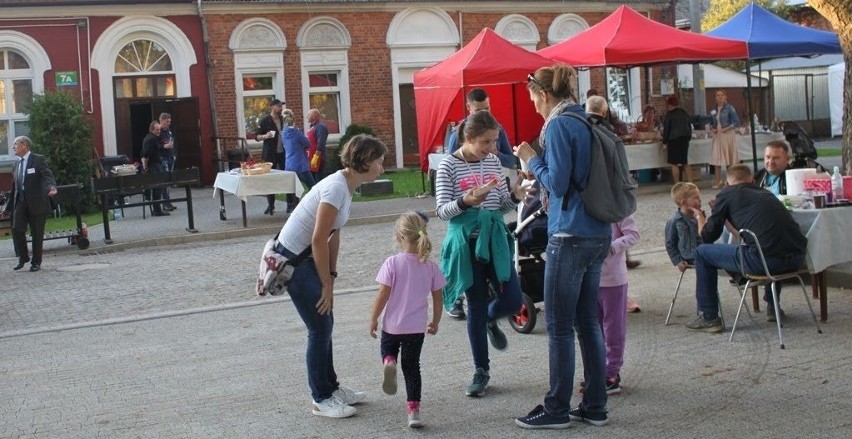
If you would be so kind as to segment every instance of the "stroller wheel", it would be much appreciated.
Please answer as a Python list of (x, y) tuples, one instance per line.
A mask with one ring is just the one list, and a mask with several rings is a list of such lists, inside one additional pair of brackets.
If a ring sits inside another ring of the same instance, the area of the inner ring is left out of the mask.
[(516, 315), (508, 317), (509, 322), (511, 326), (516, 332), (524, 334), (532, 332), (535, 326), (537, 318), (537, 310), (533, 301), (527, 293), (522, 294), (523, 304), (519, 313)]

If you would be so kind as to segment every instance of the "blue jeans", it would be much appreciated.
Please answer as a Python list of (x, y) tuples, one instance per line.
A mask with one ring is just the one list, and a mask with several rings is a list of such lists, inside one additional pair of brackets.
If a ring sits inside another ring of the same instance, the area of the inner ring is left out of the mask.
[[(696, 285), (696, 297), (698, 309), (702, 312), (705, 319), (710, 320), (717, 319), (719, 310), (718, 305), (719, 300), (718, 287), (718, 269), (722, 269), (732, 273), (740, 273), (741, 269), (739, 265), (738, 252), (740, 246), (728, 244), (702, 244), (697, 247), (695, 255)], [(797, 269), (804, 263), (804, 254), (793, 254), (780, 257), (765, 257), (769, 273), (778, 273)], [(744, 247), (743, 264), (746, 272), (756, 274), (765, 274), (756, 247), (752, 246)], [(771, 307), (773, 305), (770, 285), (767, 284), (764, 298)], [(776, 288), (780, 296), (780, 284), (776, 284)]]
[(309, 171), (302, 172), (296, 172), (297, 176), (301, 183), (307, 186), (309, 191), (316, 183), (316, 181), (313, 174)]
[(609, 251), (611, 236), (589, 237), (568, 236), (564, 237), (551, 236), (548, 243), (544, 279), (545, 314), (549, 339), (549, 355), (550, 389), (544, 400), (545, 411), (554, 416), (567, 417), (571, 406), (575, 368), (575, 327), (583, 358), (586, 385), (580, 407), (589, 412), (605, 413), (607, 400), (605, 388), (606, 361), (603, 337), (598, 317), (598, 294), (602, 264)]
[[(473, 284), (465, 293), (468, 302), (467, 325), (468, 335), (475, 367), (490, 371), (486, 325), (488, 321), (495, 320), (517, 314), (522, 306), (522, 294), (518, 276), (513, 264), (511, 268), (511, 273), (509, 281), (501, 284), (497, 280), (494, 268), (491, 263), (482, 263), (473, 258), (472, 262), (473, 276)], [(500, 286), (492, 298), (489, 283)], [(475, 241), (471, 240), (471, 252), (475, 255)]]
[[(315, 402), (320, 402), (330, 397), (340, 386), (333, 366), (332, 343), (332, 333), (334, 321), (333, 312), (326, 315), (320, 315), (315, 307), (321, 297), (322, 285), (312, 258), (305, 258), (295, 269), (287, 289), (289, 295), (296, 309), (308, 329), (306, 356), (307, 374), (312, 397)], [(285, 248), (282, 253), (290, 259), (297, 256)]]

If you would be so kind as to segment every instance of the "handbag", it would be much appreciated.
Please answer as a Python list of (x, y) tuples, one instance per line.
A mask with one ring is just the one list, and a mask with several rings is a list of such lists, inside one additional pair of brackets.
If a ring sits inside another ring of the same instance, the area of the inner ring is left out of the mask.
[(321, 159), (321, 155), (319, 151), (315, 151), (311, 157), (310, 162), (310, 171), (314, 173), (319, 172)]
[(258, 276), (256, 284), (256, 293), (260, 296), (264, 296), (267, 294), (274, 296), (282, 295), (286, 289), (291, 279), (296, 266), (311, 255), (311, 246), (309, 246), (294, 258), (290, 259), (281, 253), (279, 249), (283, 248), (278, 242), (278, 233), (275, 237), (267, 241), (264, 246), (259, 267)]

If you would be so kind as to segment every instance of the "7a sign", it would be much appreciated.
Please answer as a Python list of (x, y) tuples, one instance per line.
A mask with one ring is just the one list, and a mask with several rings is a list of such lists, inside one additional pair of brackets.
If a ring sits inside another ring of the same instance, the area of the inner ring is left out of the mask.
[(55, 72), (55, 82), (57, 87), (70, 86), (74, 86), (78, 85), (78, 77), (76, 71), (66, 71), (64, 72)]

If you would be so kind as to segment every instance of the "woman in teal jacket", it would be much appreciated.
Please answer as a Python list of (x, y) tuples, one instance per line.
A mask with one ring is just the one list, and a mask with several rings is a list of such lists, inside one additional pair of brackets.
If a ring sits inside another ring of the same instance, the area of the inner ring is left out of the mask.
[(488, 339), (495, 349), (502, 350), (507, 346), (506, 337), (497, 325), (498, 319), (519, 313), (522, 302), (521, 289), (512, 259), (512, 236), (503, 220), (504, 213), (514, 209), (524, 194), (518, 178), (509, 189), (502, 173), (502, 167), (495, 153), (499, 132), (497, 122), (489, 112), (481, 111), (469, 116), (459, 129), (464, 137), (462, 146), (442, 161), (437, 172), (436, 185), (437, 216), (450, 222), (442, 249), (442, 268), (448, 283), (444, 290), (444, 304), (448, 309), (462, 293), (468, 300), (467, 327), (475, 368), (474, 377), (465, 394), (469, 396), (482, 396), (489, 381)]

